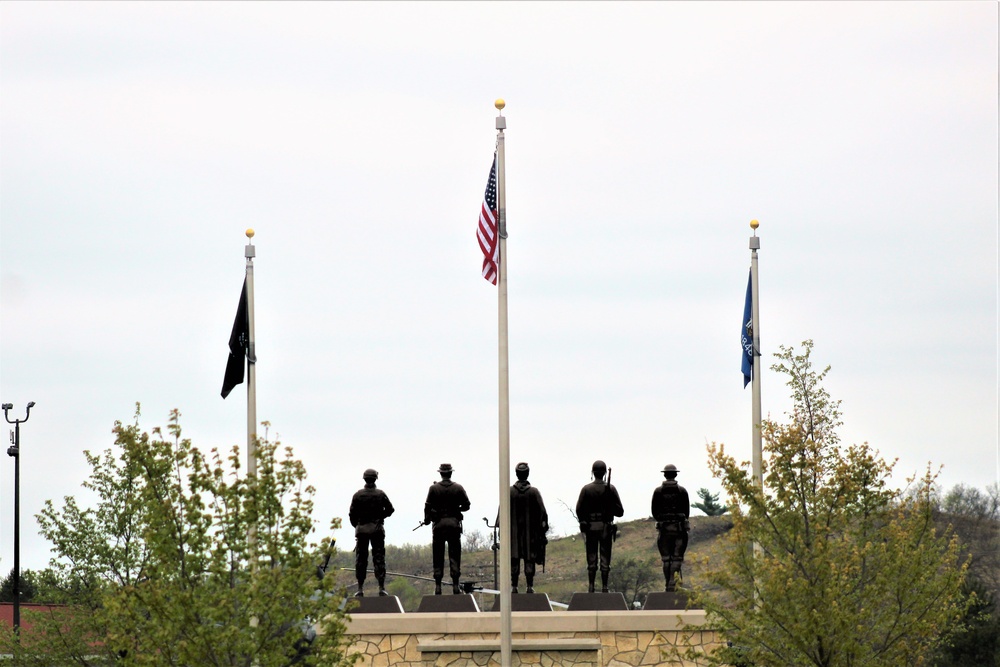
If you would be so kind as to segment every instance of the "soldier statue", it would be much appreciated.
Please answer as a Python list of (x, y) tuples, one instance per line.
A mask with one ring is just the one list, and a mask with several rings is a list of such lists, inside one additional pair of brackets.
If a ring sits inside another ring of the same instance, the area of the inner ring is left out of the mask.
[(675, 481), (679, 471), (673, 464), (667, 464), (662, 471), (666, 480), (653, 493), (651, 504), (651, 513), (656, 522), (658, 533), (657, 545), (662, 559), (666, 591), (675, 591), (688, 542), (690, 507), (688, 492)]
[(524, 569), (527, 593), (534, 593), (533, 582), (537, 564), (544, 565), (548, 526), (547, 514), (540, 491), (531, 485), (527, 478), (530, 471), (527, 463), (522, 462), (517, 464), (515, 472), (518, 481), (511, 486), (510, 499), (511, 525), (511, 577), (512, 593), (517, 593), (520, 568), (520, 561), (524, 560)]
[(576, 507), (576, 514), (580, 524), (580, 528), (585, 537), (589, 586), (588, 592), (595, 592), (595, 581), (599, 554), (602, 583), (602, 592), (608, 592), (608, 582), (613, 542), (617, 535), (617, 527), (613, 522), (615, 517), (621, 517), (624, 513), (618, 492), (609, 480), (603, 481), (608, 469), (604, 461), (598, 460), (593, 463), (592, 469), (594, 481), (582, 487)]
[(463, 513), (470, 509), (470, 502), (464, 488), (451, 480), (453, 469), (450, 463), (442, 463), (438, 470), (442, 479), (430, 486), (425, 503), (423, 525), (432, 524), (433, 539), (432, 544), (433, 572), (435, 583), (435, 595), (440, 595), (442, 590), (445, 542), (448, 546), (450, 572), (454, 594), (460, 593), (461, 538)]
[(394, 509), (386, 493), (376, 487), (375, 483), (378, 478), (378, 472), (370, 468), (363, 472), (365, 486), (353, 495), (349, 511), (350, 524), (355, 527), (356, 542), (355, 549), (355, 569), (358, 589), (354, 596), (360, 597), (364, 596), (363, 588), (367, 573), (369, 544), (370, 545), (375, 575), (378, 583), (378, 596), (387, 596), (384, 584), (386, 572), (384, 519), (392, 515)]

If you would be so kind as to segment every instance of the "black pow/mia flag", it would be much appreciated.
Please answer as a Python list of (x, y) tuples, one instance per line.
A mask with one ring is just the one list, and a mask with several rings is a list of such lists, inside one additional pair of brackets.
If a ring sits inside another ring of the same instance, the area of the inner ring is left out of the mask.
[(245, 360), (247, 356), (249, 339), (249, 326), (246, 279), (245, 278), (234, 323), (229, 342), (229, 356), (225, 372), (224, 381), (221, 393), (222, 399), (226, 398), (235, 386), (242, 383), (244, 379)]

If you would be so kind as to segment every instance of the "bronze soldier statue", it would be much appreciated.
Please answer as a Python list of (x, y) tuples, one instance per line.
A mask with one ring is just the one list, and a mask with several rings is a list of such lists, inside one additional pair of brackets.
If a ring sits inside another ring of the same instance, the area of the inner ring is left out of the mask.
[(528, 482), (529, 468), (527, 463), (522, 462), (517, 464), (515, 472), (518, 481), (511, 487), (510, 500), (511, 522), (511, 566), (512, 593), (517, 593), (520, 568), (520, 561), (524, 559), (524, 569), (527, 593), (534, 593), (533, 582), (537, 564), (544, 565), (548, 526), (547, 513), (540, 492)]
[(624, 512), (617, 490), (609, 481), (605, 482), (604, 477), (608, 470), (606, 464), (599, 459), (593, 463), (592, 469), (594, 481), (584, 486), (581, 490), (576, 507), (576, 514), (585, 537), (589, 586), (588, 591), (593, 593), (595, 589), (595, 581), (599, 553), (602, 584), (602, 592), (608, 592), (608, 582), (613, 541), (617, 535), (617, 527), (613, 522), (615, 517), (622, 517)]
[(450, 463), (442, 463), (438, 470), (442, 479), (430, 486), (425, 503), (423, 525), (432, 524), (433, 539), (432, 544), (433, 572), (435, 583), (435, 595), (440, 595), (442, 591), (441, 583), (443, 578), (445, 542), (448, 544), (449, 564), (454, 594), (460, 593), (461, 538), (463, 513), (470, 508), (470, 502), (464, 488), (451, 480), (453, 469)]
[(358, 589), (355, 596), (362, 597), (367, 570), (369, 544), (371, 548), (374, 572), (379, 586), (378, 596), (387, 596), (384, 585), (386, 571), (385, 556), (385, 542), (384, 519), (392, 515), (394, 509), (387, 495), (375, 485), (378, 475), (377, 471), (369, 468), (362, 473), (366, 485), (353, 495), (349, 511), (350, 524), (355, 527), (356, 542), (355, 551), (355, 567)]
[(688, 542), (690, 507), (688, 492), (675, 481), (679, 471), (673, 464), (667, 464), (662, 471), (666, 480), (653, 493), (651, 504), (651, 513), (656, 522), (658, 533), (657, 545), (662, 559), (666, 591), (675, 591), (680, 574), (683, 561)]

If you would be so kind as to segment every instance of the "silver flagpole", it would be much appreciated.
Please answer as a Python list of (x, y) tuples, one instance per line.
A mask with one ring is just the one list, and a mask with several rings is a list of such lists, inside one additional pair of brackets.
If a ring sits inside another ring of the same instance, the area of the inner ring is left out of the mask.
[(498, 268), (498, 329), (499, 351), (499, 491), (500, 523), (499, 531), (500, 553), (500, 580), (498, 584), (501, 606), (501, 667), (511, 667), (511, 581), (509, 435), (509, 391), (506, 244), (507, 233), (506, 229), (504, 151), (504, 131), (506, 123), (502, 113), (505, 103), (501, 98), (494, 103), (500, 114), (496, 119), (497, 139), (497, 191), (499, 247)]
[(758, 265), (758, 257), (757, 252), (760, 246), (760, 241), (756, 234), (759, 223), (755, 218), (749, 223), (754, 232), (749, 241), (749, 247), (751, 251), (751, 287), (753, 366), (752, 389), (752, 434), (753, 438), (752, 463), (754, 480), (759, 488), (763, 490), (762, 463), (761, 425), (761, 370), (759, 300)]
[(255, 248), (252, 244), (254, 229), (247, 229), (246, 234), (249, 243), (245, 246), (247, 299), (248, 335), (247, 363), (248, 367), (247, 398), (247, 464), (248, 476), (255, 477), (257, 469), (256, 430), (256, 397), (255, 364), (254, 302), (253, 261), (255, 254)]

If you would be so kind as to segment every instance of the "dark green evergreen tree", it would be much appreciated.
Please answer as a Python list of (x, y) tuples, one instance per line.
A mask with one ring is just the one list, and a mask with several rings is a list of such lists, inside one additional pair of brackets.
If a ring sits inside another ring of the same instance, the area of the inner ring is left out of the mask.
[(701, 502), (692, 503), (692, 507), (700, 510), (708, 516), (719, 516), (728, 512), (728, 506), (718, 504), (719, 494), (713, 494), (706, 488), (700, 488), (697, 492), (697, 496), (701, 498)]
[[(20, 577), (19, 584), (20, 602), (28, 602), (34, 599), (36, 590), (33, 581), (33, 574), (31, 570), (22, 570)], [(8, 575), (0, 583), (0, 602), (12, 603), (15, 599), (14, 590), (15, 573), (13, 567)]]

